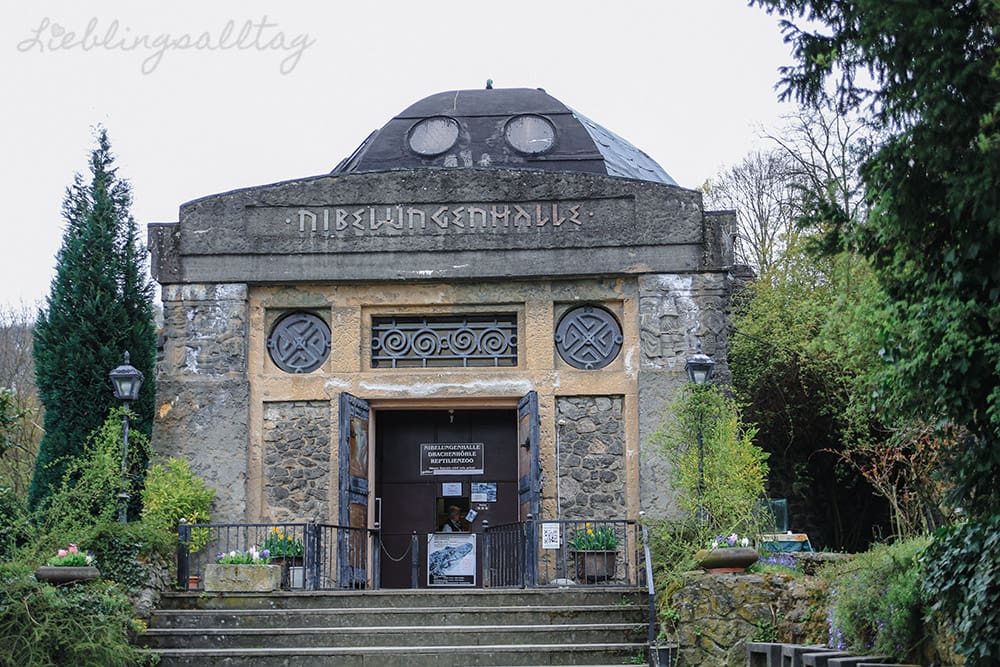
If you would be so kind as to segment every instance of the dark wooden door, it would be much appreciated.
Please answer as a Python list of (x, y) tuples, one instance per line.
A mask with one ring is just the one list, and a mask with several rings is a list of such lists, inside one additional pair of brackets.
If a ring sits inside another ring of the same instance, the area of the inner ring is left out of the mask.
[(539, 519), (541, 480), (539, 443), (540, 437), (540, 425), (537, 393), (533, 391), (523, 396), (518, 405), (518, 480), (519, 502), (519, 518), (522, 522), (527, 519), (529, 512), (534, 519)]
[(350, 529), (338, 531), (338, 565), (340, 586), (359, 588), (367, 587), (368, 547), (369, 459), (369, 406), (367, 402), (347, 393), (341, 393), (339, 408), (339, 525)]
[[(490, 525), (518, 521), (517, 436), (514, 410), (436, 410), (378, 410), (376, 427), (374, 493), (381, 501), (380, 521), (383, 549), (380, 558), (380, 577), (383, 588), (411, 588), (412, 538), (415, 531), (417, 539), (418, 587), (427, 586), (426, 555), (427, 534), (437, 531), (444, 519), (441, 510), (452, 504), (476, 510), (478, 516), (466, 527), (477, 535), (480, 551), (483, 521), (488, 520)], [(420, 475), (420, 443), (483, 443), (483, 474)], [(472, 500), (472, 485), (475, 481), (495, 490), (495, 499), (478, 502)], [(444, 484), (461, 485), (461, 496), (443, 496)], [(477, 576), (477, 585), (481, 584), (481, 576)]]
[[(519, 401), (517, 412), (518, 464), (519, 520), (523, 522), (530, 518), (537, 522), (540, 517), (540, 495), (542, 484), (540, 461), (540, 423), (537, 392), (531, 391)], [(535, 522), (527, 524), (532, 530), (528, 532), (522, 550), (523, 558), (522, 565), (525, 585), (534, 586), (537, 571), (538, 545), (535, 534)]]

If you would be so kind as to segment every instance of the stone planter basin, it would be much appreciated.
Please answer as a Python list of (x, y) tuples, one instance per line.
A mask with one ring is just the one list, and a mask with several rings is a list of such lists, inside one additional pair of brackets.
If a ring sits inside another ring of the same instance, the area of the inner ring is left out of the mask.
[(43, 581), (57, 585), (61, 585), (86, 581), (96, 580), (100, 578), (100, 572), (96, 567), (90, 566), (42, 566), (35, 572), (35, 576), (38, 581)]
[(750, 565), (758, 560), (759, 554), (755, 549), (747, 547), (734, 547), (718, 549), (702, 549), (695, 554), (699, 566), (711, 573), (732, 573), (743, 572)]
[(205, 566), (203, 587), (206, 592), (271, 592), (280, 588), (282, 567), (278, 565), (213, 564)]

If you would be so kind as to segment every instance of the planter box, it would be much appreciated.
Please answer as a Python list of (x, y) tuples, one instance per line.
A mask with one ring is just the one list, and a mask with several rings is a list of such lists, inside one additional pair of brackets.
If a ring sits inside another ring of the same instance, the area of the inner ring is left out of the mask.
[(593, 583), (599, 583), (608, 582), (614, 579), (617, 565), (617, 551), (576, 551), (577, 578), (580, 582)]
[(277, 590), (281, 583), (281, 566), (270, 565), (214, 564), (210, 564), (205, 567), (204, 578), (204, 590), (208, 592), (271, 592)]

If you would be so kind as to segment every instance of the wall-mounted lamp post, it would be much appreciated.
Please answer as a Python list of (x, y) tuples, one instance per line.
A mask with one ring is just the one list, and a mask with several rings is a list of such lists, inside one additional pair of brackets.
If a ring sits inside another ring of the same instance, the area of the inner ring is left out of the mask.
[(127, 509), (129, 498), (128, 485), (128, 446), (129, 418), (128, 403), (137, 400), (144, 376), (141, 371), (130, 365), (130, 356), (127, 350), (124, 354), (124, 363), (111, 371), (109, 375), (114, 387), (114, 397), (124, 402), (125, 409), (123, 415), (123, 449), (121, 469), (121, 489), (117, 496), (119, 501), (119, 522), (127, 524)]
[[(685, 366), (690, 382), (698, 386), (705, 385), (710, 381), (715, 362), (702, 352), (702, 345), (698, 341), (696, 354), (687, 359)], [(706, 517), (704, 506), (704, 456), (703, 433), (703, 416), (699, 408), (699, 418), (697, 434), (698, 454), (698, 485), (697, 492), (698, 508), (697, 517), (699, 521), (704, 521)]]

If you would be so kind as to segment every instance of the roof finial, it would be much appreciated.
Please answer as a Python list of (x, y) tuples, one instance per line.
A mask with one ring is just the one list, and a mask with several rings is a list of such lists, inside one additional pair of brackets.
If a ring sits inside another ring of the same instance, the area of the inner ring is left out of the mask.
[(486, 81), (486, 89), (488, 90), (492, 90), (493, 88), (493, 80), (489, 77)]

